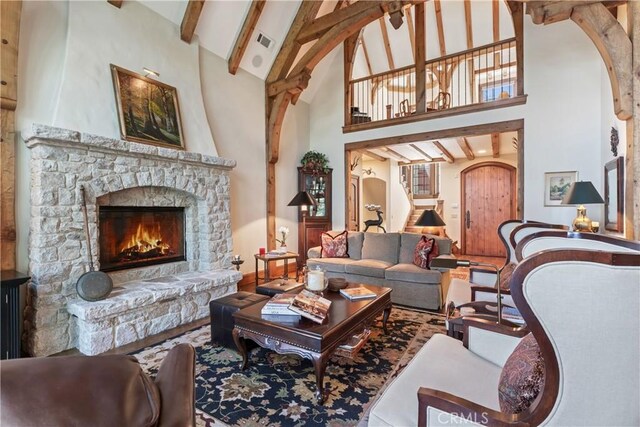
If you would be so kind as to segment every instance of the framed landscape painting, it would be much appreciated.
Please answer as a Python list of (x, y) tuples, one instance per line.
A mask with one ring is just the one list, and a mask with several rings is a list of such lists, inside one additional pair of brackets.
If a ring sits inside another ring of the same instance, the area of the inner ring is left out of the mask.
[(184, 149), (176, 88), (111, 64), (120, 127), (121, 137), (126, 140), (170, 147), (177, 149)]
[(572, 183), (577, 181), (578, 177), (578, 171), (568, 171), (566, 172), (549, 172), (545, 173), (545, 183), (544, 187), (545, 191), (544, 202), (544, 206), (557, 206), (561, 205), (562, 200)]

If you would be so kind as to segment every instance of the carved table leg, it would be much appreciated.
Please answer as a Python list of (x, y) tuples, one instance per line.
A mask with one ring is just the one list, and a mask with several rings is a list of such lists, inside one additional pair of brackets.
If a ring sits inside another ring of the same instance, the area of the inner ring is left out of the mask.
[(329, 356), (326, 354), (318, 354), (314, 355), (312, 361), (314, 366), (316, 377), (316, 389), (315, 396), (319, 404), (323, 404), (325, 400), (324, 379), (324, 375)]
[(248, 362), (247, 350), (246, 345), (244, 338), (240, 337), (238, 329), (234, 327), (232, 334), (234, 341), (242, 357), (241, 370), (245, 370), (247, 366)]
[(388, 333), (387, 326), (387, 322), (390, 315), (392, 306), (390, 305), (389, 305), (384, 309), (383, 314), (383, 329), (386, 335)]

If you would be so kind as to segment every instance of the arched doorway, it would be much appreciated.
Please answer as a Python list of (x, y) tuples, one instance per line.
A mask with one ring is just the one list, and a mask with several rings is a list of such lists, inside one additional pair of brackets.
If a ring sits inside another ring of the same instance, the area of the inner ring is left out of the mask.
[(508, 219), (516, 218), (516, 168), (508, 164), (499, 162), (483, 162), (471, 166), (461, 171), (461, 199), (463, 216), (461, 226), (462, 253), (466, 255), (487, 256), (506, 256), (504, 246), (497, 235), (497, 228), (500, 223)]
[[(371, 220), (376, 220), (378, 217), (376, 212), (368, 210), (364, 208), (367, 205), (378, 205), (383, 213), (383, 221), (382, 226), (386, 228), (387, 216), (387, 184), (384, 179), (370, 177), (372, 178), (365, 178), (362, 182), (363, 192), (362, 196), (363, 214), (361, 219), (362, 223), (360, 230), (364, 230), (364, 221)], [(370, 232), (375, 232), (380, 229), (373, 227), (368, 230)]]

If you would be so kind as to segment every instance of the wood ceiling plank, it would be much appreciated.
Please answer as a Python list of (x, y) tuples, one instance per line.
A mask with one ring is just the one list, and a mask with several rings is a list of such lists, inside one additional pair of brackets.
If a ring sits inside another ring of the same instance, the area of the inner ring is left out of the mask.
[(492, 154), (494, 158), (496, 158), (500, 157), (500, 134), (495, 132), (491, 134), (491, 138)]
[(415, 144), (408, 144), (421, 155), (424, 157), (426, 161), (432, 161), (433, 159), (432, 157), (419, 147)]
[(390, 156), (395, 158), (397, 161), (406, 162), (410, 162), (411, 160), (389, 147), (384, 147), (383, 150), (387, 152)]
[(442, 152), (443, 157), (447, 160), (448, 163), (454, 163), (455, 159), (447, 149), (438, 141), (432, 141), (433, 145)]
[(466, 32), (467, 48), (472, 50), (473, 46), (473, 36), (472, 17), (470, 0), (464, 0), (464, 8), (465, 18)]
[(229, 73), (235, 75), (257, 24), (265, 5), (266, 0), (253, 0), (239, 34), (236, 40), (228, 62)]
[(189, 0), (183, 18), (181, 25), (181, 39), (186, 42), (190, 43), (193, 37), (200, 16), (204, 5), (205, 0)]
[(286, 77), (302, 45), (297, 40), (300, 31), (310, 22), (315, 18), (322, 4), (322, 1), (307, 0), (303, 0), (299, 8), (295, 18), (275, 59), (266, 80), (266, 83), (272, 83)]
[(441, 57), (446, 55), (446, 46), (445, 41), (443, 24), (440, 0), (434, 0), (434, 4), (436, 20), (440, 52)]
[(124, 0), (107, 0), (108, 3), (117, 8), (121, 8), (123, 1)]
[(395, 66), (388, 33), (384, 17), (379, 19), (380, 28), (384, 45), (385, 51), (390, 71), (391, 70), (395, 69)]
[(406, 12), (408, 33), (412, 51), (414, 62), (416, 61), (415, 52), (415, 32), (413, 19), (412, 15), (411, 8), (407, 8), (405, 12), (405, 14)]
[(475, 156), (470, 145), (465, 137), (457, 137), (456, 140), (459, 146), (465, 155), (468, 160), (474, 160)]

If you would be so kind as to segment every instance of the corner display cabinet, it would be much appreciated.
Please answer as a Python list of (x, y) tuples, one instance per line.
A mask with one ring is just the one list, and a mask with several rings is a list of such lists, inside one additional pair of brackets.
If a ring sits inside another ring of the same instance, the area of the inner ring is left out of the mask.
[[(321, 233), (331, 229), (332, 225), (332, 207), (331, 203), (332, 193), (332, 169), (327, 169), (327, 172), (309, 170), (302, 167), (298, 167), (298, 181), (299, 191), (306, 191), (314, 197), (317, 202), (317, 206), (311, 208), (305, 212), (299, 207), (298, 228), (298, 251), (301, 257), (302, 263), (306, 262), (308, 249), (317, 246), (321, 246)], [(303, 221), (303, 215), (306, 215), (306, 220)]]

